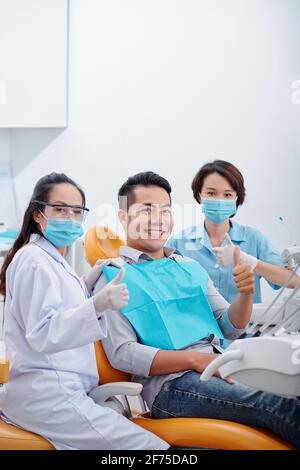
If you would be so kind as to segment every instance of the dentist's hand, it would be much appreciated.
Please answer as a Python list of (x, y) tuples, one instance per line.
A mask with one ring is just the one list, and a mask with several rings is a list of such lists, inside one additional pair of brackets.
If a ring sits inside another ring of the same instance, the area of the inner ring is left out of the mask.
[[(234, 250), (235, 246), (232, 242), (228, 233), (226, 233), (225, 236), (226, 242), (226, 246), (222, 247), (216, 247), (212, 249), (216, 256), (219, 266), (225, 266), (229, 265), (234, 266)], [(251, 255), (249, 255), (242, 251), (240, 251), (240, 260), (241, 264), (248, 264), (254, 270), (257, 264), (257, 258)]]
[(254, 274), (253, 270), (249, 264), (241, 264), (241, 256), (240, 247), (236, 246), (233, 253), (234, 263), (233, 275), (236, 286), (239, 292), (243, 294), (254, 294)]
[(86, 285), (88, 291), (90, 295), (91, 295), (99, 278), (102, 273), (104, 267), (108, 265), (116, 266), (117, 267), (122, 268), (125, 264), (122, 258), (118, 257), (120, 258), (98, 259), (94, 266), (90, 271), (84, 278), (84, 281)]
[(116, 277), (110, 282), (93, 297), (94, 306), (97, 313), (101, 313), (108, 309), (118, 310), (123, 307), (127, 306), (129, 298), (128, 288), (126, 284), (120, 284), (125, 274), (125, 269), (126, 268), (122, 267)]

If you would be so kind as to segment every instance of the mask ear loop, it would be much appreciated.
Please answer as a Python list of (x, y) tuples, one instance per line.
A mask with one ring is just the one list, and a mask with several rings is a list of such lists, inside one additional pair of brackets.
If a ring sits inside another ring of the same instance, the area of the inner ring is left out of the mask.
[[(48, 218), (45, 216), (41, 210), (39, 210), (40, 214), (44, 217), (47, 222), (48, 222)], [(43, 234), (44, 230), (40, 222), (38, 224), (40, 227), (41, 232), (42, 232)]]

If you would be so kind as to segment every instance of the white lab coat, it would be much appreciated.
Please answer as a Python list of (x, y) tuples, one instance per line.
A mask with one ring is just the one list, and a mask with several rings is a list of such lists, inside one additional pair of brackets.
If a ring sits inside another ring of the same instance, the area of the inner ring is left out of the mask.
[(166, 449), (169, 445), (150, 432), (142, 429), (114, 411), (97, 405), (87, 394), (98, 384), (98, 375), (93, 342), (106, 336), (107, 329), (105, 316), (98, 320), (92, 298), (89, 298), (85, 285), (51, 243), (38, 235), (32, 235), (29, 244), (17, 252), (7, 271), (6, 279), (7, 285), (5, 311), (6, 327), (5, 340), (11, 367), (9, 381), (0, 394), (0, 408), (4, 419), (21, 427), (45, 437), (58, 449), (103, 449), (107, 450), (124, 449)]

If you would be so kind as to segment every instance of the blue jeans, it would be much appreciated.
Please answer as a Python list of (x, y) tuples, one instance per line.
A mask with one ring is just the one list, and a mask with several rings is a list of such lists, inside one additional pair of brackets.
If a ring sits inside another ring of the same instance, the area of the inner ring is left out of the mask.
[(231, 384), (217, 377), (213, 377), (207, 382), (200, 382), (201, 373), (190, 371), (180, 377), (165, 383), (153, 404), (152, 412), (153, 418), (194, 417), (220, 419), (268, 429), (285, 440), (300, 448), (300, 399), (294, 398), (284, 398), (268, 393), (258, 391), (237, 383)]

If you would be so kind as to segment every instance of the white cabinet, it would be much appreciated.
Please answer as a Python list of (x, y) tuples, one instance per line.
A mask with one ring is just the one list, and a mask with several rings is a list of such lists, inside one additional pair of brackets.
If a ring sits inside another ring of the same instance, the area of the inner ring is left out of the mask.
[(67, 123), (67, 68), (68, 46), (68, 0), (0, 0), (0, 127), (5, 128), (28, 127), (65, 127)]

